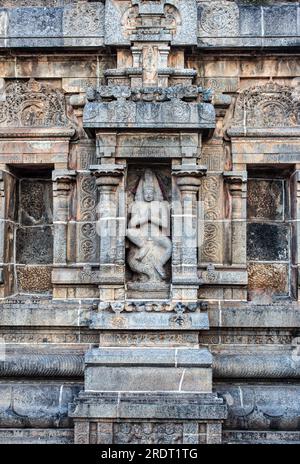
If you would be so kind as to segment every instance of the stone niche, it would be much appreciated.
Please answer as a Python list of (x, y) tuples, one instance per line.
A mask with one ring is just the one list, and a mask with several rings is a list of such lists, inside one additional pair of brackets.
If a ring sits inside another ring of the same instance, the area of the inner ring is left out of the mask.
[(15, 180), (14, 186), (17, 200), (13, 207), (15, 211), (14, 215), (15, 220), (12, 226), (15, 230), (15, 235), (16, 263), (15, 261), (16, 275), (15, 290), (19, 293), (48, 293), (52, 290), (51, 275), (53, 259), (53, 207), (52, 190), (51, 169), (35, 168), (11, 168), (11, 175)]
[[(233, 167), (237, 171), (247, 169), (248, 177), (242, 203), (247, 212), (243, 219), (247, 224), (247, 250), (246, 257), (248, 273), (248, 300), (269, 303), (287, 300), (299, 299), (299, 287), (297, 290), (297, 275), (299, 264), (299, 231), (296, 225), (299, 220), (299, 203), (298, 199), (299, 183), (299, 143), (300, 131), (299, 108), (299, 93), (296, 87), (270, 82), (241, 90), (236, 102), (232, 126), (227, 132), (231, 138)], [(293, 195), (297, 200), (292, 200)]]
[(75, 443), (220, 443), (222, 422), (226, 415), (226, 405), (212, 390), (212, 357), (208, 349), (199, 346), (198, 333), (209, 329), (208, 315), (205, 307), (198, 299), (198, 290), (201, 283), (198, 273), (198, 204), (202, 179), (206, 174), (207, 168), (199, 163), (203, 137), (208, 137), (215, 125), (215, 115), (210, 93), (194, 85), (183, 86), (130, 88), (126, 86), (107, 85), (89, 91), (83, 114), (83, 123), (88, 133), (96, 138), (97, 163), (89, 167), (95, 179), (99, 195), (98, 219), (100, 268), (93, 277), (99, 286), (99, 306), (91, 317), (90, 328), (108, 335), (100, 338), (99, 347), (89, 350), (85, 357), (85, 378), (84, 389), (71, 407), (70, 414), (75, 421)]
[[(75, 421), (75, 443), (220, 443), (222, 422), (226, 415), (226, 405), (212, 390), (212, 356), (208, 349), (199, 346), (198, 333), (209, 329), (207, 309), (197, 298), (201, 281), (198, 273), (199, 247), (200, 189), (208, 168), (200, 163), (203, 139), (209, 137), (215, 128), (216, 118), (211, 92), (194, 84), (195, 70), (184, 69), (184, 50), (171, 50), (172, 45), (196, 44), (196, 1), (125, 1), (111, 0), (106, 3), (106, 42), (117, 47), (117, 68), (105, 70), (106, 85), (88, 89), (83, 114), (83, 126), (90, 137), (96, 140), (96, 163), (89, 168), (96, 181), (99, 198), (98, 214), (99, 270), (91, 271), (90, 278), (99, 285), (99, 303), (90, 320), (89, 329), (100, 332), (100, 344), (86, 353), (84, 389), (71, 407), (70, 414)], [(101, 335), (104, 331), (108, 337), (104, 341)], [(194, 340), (186, 343), (190, 335)]]
[(61, 196), (67, 200), (66, 188), (59, 190), (61, 195), (57, 195), (57, 189), (52, 180), (53, 171), (68, 171), (68, 158), (70, 138), (74, 135), (75, 130), (67, 115), (67, 107), (64, 93), (49, 82), (38, 81), (32, 79), (10, 79), (2, 82), (3, 90), (0, 105), (0, 212), (1, 231), (0, 260), (3, 271), (1, 276), (0, 295), (7, 296), (16, 293), (37, 294), (44, 293), (52, 293), (52, 271), (53, 263), (62, 258), (61, 243), (66, 247), (66, 239), (57, 231), (63, 229), (62, 205)]
[(148, 300), (162, 299), (169, 299), (170, 295), (171, 271), (171, 256), (172, 252), (170, 211), (172, 194), (171, 185), (171, 167), (151, 162), (151, 169), (143, 166), (130, 165), (127, 178), (127, 209), (128, 213), (127, 228), (126, 278), (127, 286), (127, 298), (132, 299), (145, 299), (146, 295)]
[(248, 294), (251, 301), (269, 302), (292, 298), (295, 293), (294, 283), (295, 279), (294, 272), (291, 265), (292, 259), (292, 232), (291, 212), (289, 196), (290, 186), (290, 172), (282, 170), (276, 174), (276, 169), (271, 170), (262, 170), (250, 171), (248, 182), (247, 213), (247, 250), (248, 272)]

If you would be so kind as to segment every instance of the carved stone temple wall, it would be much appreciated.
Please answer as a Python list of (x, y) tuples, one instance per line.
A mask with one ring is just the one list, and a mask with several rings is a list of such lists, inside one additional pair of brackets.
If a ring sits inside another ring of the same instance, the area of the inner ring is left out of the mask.
[(300, 5), (298, 1), (160, 0), (0, 0), (0, 443), (145, 443), (149, 444), (244, 443), (300, 443), (300, 62)]

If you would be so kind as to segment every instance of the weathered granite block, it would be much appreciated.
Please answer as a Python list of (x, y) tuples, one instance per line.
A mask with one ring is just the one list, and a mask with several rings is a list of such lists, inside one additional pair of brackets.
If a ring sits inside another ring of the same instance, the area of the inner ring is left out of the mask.
[(284, 37), (291, 35), (297, 35), (297, 11), (298, 5), (296, 4), (294, 5), (282, 5), (276, 6), (274, 5), (270, 7), (264, 7), (264, 33), (268, 36), (273, 36), (280, 35)]
[(206, 349), (183, 349), (149, 348), (101, 348), (92, 350), (87, 353), (85, 360), (86, 367), (85, 374), (85, 391), (194, 391), (211, 392), (211, 366), (212, 360), (211, 355)]
[(205, 349), (171, 348), (100, 348), (90, 350), (86, 355), (85, 362), (88, 364), (96, 364), (100, 366), (115, 365), (120, 365), (127, 366), (138, 365), (142, 366), (146, 364), (169, 367), (209, 367), (212, 362), (212, 358), (210, 352)]
[(20, 182), (20, 207), (21, 223), (26, 226), (30, 225), (51, 224), (53, 220), (52, 212), (53, 208), (52, 185), (52, 181), (25, 180), (25, 179)]
[(280, 220), (284, 220), (284, 206), (283, 202), (284, 184), (282, 180), (248, 179), (248, 186), (247, 209), (247, 217), (250, 219), (257, 219)]
[(284, 264), (254, 263), (250, 263), (248, 266), (248, 290), (250, 299), (259, 302), (263, 303), (263, 296), (267, 297), (278, 296), (287, 296), (289, 293), (289, 272), (288, 265)]
[(88, 102), (84, 109), (84, 126), (87, 128), (127, 128), (128, 126), (132, 128), (149, 128), (158, 129), (175, 127), (179, 129), (192, 128), (212, 128), (215, 124), (215, 113), (212, 105), (207, 103), (196, 104), (192, 104), (179, 100), (162, 103), (135, 102), (123, 100), (125, 101), (114, 101), (106, 103)]
[(260, 36), (262, 33), (262, 10), (260, 6), (249, 6), (251, 5), (244, 6), (240, 5), (239, 8), (240, 33), (241, 36)]
[(17, 248), (17, 252), (16, 259), (19, 264), (51, 264), (53, 260), (53, 234), (51, 226), (40, 226), (38, 227), (18, 228), (16, 236)]
[(282, 224), (252, 223), (247, 224), (247, 256), (249, 260), (262, 261), (287, 261), (289, 258), (289, 251), (290, 229), (288, 225)]
[(81, 392), (73, 405), (70, 405), (70, 417), (91, 420), (95, 418), (127, 419), (140, 419), (147, 420), (156, 418), (166, 420), (170, 419), (205, 420), (218, 420), (222, 421), (226, 415), (227, 407), (223, 399), (215, 394), (210, 393), (172, 392), (104, 392), (100, 393), (96, 392)]
[(108, 367), (104, 366), (98, 367), (86, 367), (85, 372), (85, 391), (120, 391), (124, 392), (129, 391), (136, 392), (145, 391), (202, 392), (211, 393), (212, 384), (212, 373), (211, 368), (192, 368), (186, 369), (182, 368), (160, 367), (153, 367), (150, 365), (143, 367), (139, 366), (125, 367)]

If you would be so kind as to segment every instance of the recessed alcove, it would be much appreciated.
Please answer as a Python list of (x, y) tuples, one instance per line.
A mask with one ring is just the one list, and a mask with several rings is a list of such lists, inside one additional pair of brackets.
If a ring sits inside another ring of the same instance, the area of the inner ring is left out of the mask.
[(14, 242), (15, 268), (15, 293), (49, 293), (51, 290), (51, 275), (53, 259), (53, 203), (52, 182), (51, 178), (52, 172), (51, 166), (26, 166), (24, 167), (14, 167), (10, 169), (10, 173), (14, 180), (15, 195), (16, 201), (14, 207)]

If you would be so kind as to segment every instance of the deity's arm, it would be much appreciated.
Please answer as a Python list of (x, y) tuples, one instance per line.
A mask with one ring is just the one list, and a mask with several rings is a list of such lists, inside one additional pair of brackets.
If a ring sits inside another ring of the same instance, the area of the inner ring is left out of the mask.
[(130, 228), (134, 228), (137, 226), (141, 226), (147, 223), (148, 223), (149, 217), (149, 213), (148, 208), (146, 209), (141, 206), (139, 209), (137, 206), (132, 207), (132, 208), (131, 215), (132, 213), (131, 218), (128, 224), (129, 229)]
[(151, 207), (150, 222), (160, 227), (164, 228), (168, 228), (169, 224), (169, 208), (161, 203), (159, 204)]

